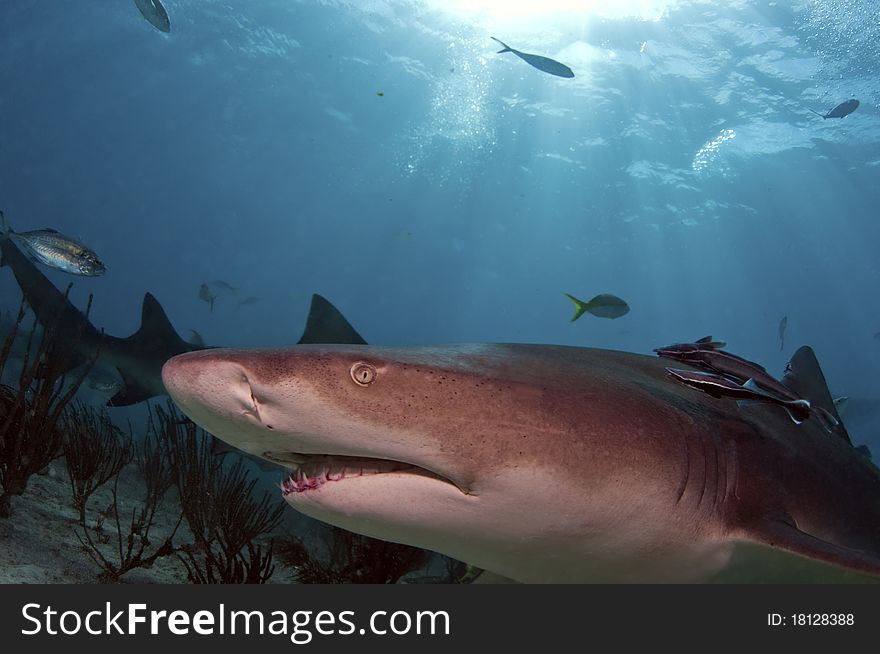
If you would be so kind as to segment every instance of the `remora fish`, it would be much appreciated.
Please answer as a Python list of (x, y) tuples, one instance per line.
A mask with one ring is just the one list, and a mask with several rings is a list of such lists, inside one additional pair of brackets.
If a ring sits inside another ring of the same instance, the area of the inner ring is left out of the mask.
[(0, 211), (1, 237), (10, 238), (35, 260), (47, 266), (72, 274), (84, 276), (100, 276), (106, 272), (106, 268), (94, 252), (74, 239), (60, 233), (53, 229), (44, 229), (18, 233), (11, 231), (4, 213)]
[[(121, 376), (123, 384), (107, 403), (112, 406), (130, 405), (167, 393), (160, 374), (165, 362), (176, 355), (206, 348), (185, 341), (178, 335), (158, 301), (150, 293), (144, 294), (141, 327), (129, 337), (121, 338), (101, 333), (37, 268), (18, 248), (13, 241), (0, 235), (0, 266), (7, 266), (12, 269), (24, 297), (41, 326), (51, 325), (55, 332), (58, 350), (68, 355), (67, 365), (69, 370), (94, 360), (96, 354), (95, 368), (115, 368)], [(313, 295), (306, 325), (299, 343), (350, 342), (364, 343), (363, 339), (328, 300), (319, 295)]]
[[(257, 456), (298, 461), (283, 490), (287, 502), (305, 514), (361, 534), (430, 549), (510, 579), (527, 582), (738, 580), (744, 575), (793, 574), (803, 581), (806, 568), (841, 578), (841, 568), (880, 577), (880, 471), (845, 441), (831, 438), (811, 420), (798, 427), (771, 405), (740, 412), (735, 402), (721, 403), (670, 379), (660, 358), (606, 350), (522, 344), (480, 344), (392, 348), (350, 345), (299, 346), (285, 349), (218, 349), (181, 355), (166, 363), (162, 374), (171, 396), (189, 417), (218, 437)], [(827, 393), (810, 348), (800, 349), (791, 373), (804, 400), (821, 405)], [(780, 552), (796, 555), (790, 567)]]
[(159, 0), (133, 0), (142, 16), (156, 28), (161, 31), (166, 33), (170, 32), (170, 20), (167, 12), (165, 8)]
[(628, 313), (630, 309), (626, 302), (617, 296), (606, 294), (597, 295), (586, 302), (580, 300), (569, 294), (564, 294), (575, 306), (575, 312), (571, 320), (572, 322), (580, 318), (583, 313), (588, 312), (598, 317), (613, 319), (620, 317)]
[(539, 55), (522, 52), (512, 48), (500, 40), (494, 37), (489, 37), (503, 46), (503, 49), (498, 51), (499, 55), (501, 53), (511, 52), (535, 68), (549, 74), (565, 78), (573, 78), (575, 73), (567, 66), (555, 60)]
[(833, 118), (842, 118), (850, 114), (856, 110), (860, 104), (858, 100), (854, 99), (850, 99), (843, 102), (836, 106), (824, 115), (817, 112), (811, 109), (808, 109), (824, 119)]
[(785, 408), (794, 422), (800, 424), (811, 416), (811, 407), (809, 402), (801, 399), (787, 400), (781, 399), (764, 392), (749, 380), (746, 384), (742, 385), (716, 373), (666, 368), (666, 370), (672, 377), (686, 385), (706, 393), (714, 398), (730, 397), (740, 400), (775, 403)]
[(690, 354), (710, 350), (719, 350), (726, 347), (727, 343), (722, 341), (714, 341), (711, 336), (706, 336), (692, 343), (677, 343), (652, 350), (662, 357), (677, 358)]
[[(769, 394), (781, 401), (791, 403), (803, 402), (801, 398), (783, 383), (777, 380), (767, 372), (765, 368), (740, 356), (712, 348), (687, 351), (677, 351), (666, 348), (655, 349), (660, 357), (680, 361), (713, 374), (725, 377), (737, 386), (760, 392), (765, 395)], [(841, 426), (836, 408), (833, 413), (819, 406), (814, 407), (807, 403), (810, 410), (829, 432), (834, 433), (850, 442), (845, 429)], [(744, 401), (750, 399), (743, 396)]]

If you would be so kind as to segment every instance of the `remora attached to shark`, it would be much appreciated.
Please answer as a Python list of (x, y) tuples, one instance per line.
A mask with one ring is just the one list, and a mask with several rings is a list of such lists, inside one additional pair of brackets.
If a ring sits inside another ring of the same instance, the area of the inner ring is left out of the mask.
[[(434, 550), (511, 579), (528, 582), (633, 581), (692, 581), (720, 578), (738, 567), (749, 572), (781, 557), (798, 569), (810, 560), (869, 575), (880, 575), (880, 472), (841, 438), (833, 438), (811, 420), (797, 426), (776, 406), (738, 407), (735, 402), (711, 397), (670, 380), (660, 359), (622, 352), (557, 346), (485, 344), (395, 348), (348, 345), (310, 345), (279, 349), (218, 349), (181, 355), (166, 363), (162, 374), (169, 393), (188, 416), (215, 435), (252, 454), (287, 463), (294, 471), (283, 487), (287, 502), (307, 515), (362, 534)], [(800, 396), (819, 406), (832, 403), (813, 351), (802, 347), (792, 360), (786, 379)]]

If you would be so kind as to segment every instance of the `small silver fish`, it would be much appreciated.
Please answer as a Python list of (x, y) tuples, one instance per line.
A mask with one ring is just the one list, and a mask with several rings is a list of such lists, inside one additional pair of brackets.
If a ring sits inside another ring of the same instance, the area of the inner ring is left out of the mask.
[(230, 291), (234, 292), (238, 290), (237, 288), (222, 280), (217, 280), (213, 282), (212, 281), (211, 285), (223, 290)]
[(142, 16), (156, 28), (161, 31), (166, 33), (170, 32), (170, 20), (167, 11), (159, 0), (133, 0)]
[(46, 229), (17, 233), (10, 228), (4, 214), (0, 210), (0, 238), (5, 237), (10, 238), (14, 243), (34, 260), (47, 266), (72, 274), (84, 276), (100, 276), (106, 272), (106, 268), (95, 252), (72, 238), (64, 235), (53, 229)]
[(821, 114), (811, 109), (809, 110), (824, 119), (833, 118), (842, 118), (850, 114), (857, 109), (860, 103), (857, 99), (849, 99), (837, 105), (826, 114)]

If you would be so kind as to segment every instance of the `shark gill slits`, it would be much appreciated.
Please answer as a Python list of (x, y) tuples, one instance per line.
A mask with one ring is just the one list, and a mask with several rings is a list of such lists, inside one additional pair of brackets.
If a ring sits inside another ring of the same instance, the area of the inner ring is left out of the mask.
[(357, 384), (364, 387), (368, 386), (374, 382), (377, 374), (375, 368), (370, 364), (362, 362), (358, 362), (352, 366), (350, 372), (352, 380)]

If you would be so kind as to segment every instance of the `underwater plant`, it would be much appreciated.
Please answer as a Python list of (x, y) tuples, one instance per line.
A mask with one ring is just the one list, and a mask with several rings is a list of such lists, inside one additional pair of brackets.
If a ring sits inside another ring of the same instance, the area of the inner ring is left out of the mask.
[(285, 505), (265, 492), (259, 499), (253, 495), (258, 480), (250, 476), (241, 459), (230, 467), (213, 455), (210, 435), (176, 412), (170, 401), (166, 409), (155, 407), (155, 419), (160, 428), (161, 438), (170, 452), (181, 508), (194, 540), (191, 544), (179, 547), (177, 555), (186, 568), (188, 579), (193, 583), (265, 583), (275, 571), (272, 540), (265, 546), (255, 541), (271, 532), (280, 524)]
[(321, 524), (319, 528), (323, 552), (315, 552), (302, 539), (295, 537), (277, 546), (278, 558), (292, 570), (295, 581), (302, 583), (361, 583), (394, 584), (407, 574), (424, 567), (428, 561), (430, 553), (422, 549), (367, 537), (340, 528)]
[[(71, 368), (70, 351), (58, 340), (54, 324), (45, 325), (41, 336), (37, 336), (36, 319), (26, 338), (21, 370), (16, 388), (0, 384), (0, 503), (0, 519), (12, 515), (12, 497), (23, 494), (32, 475), (46, 469), (49, 463), (60, 456), (63, 440), (60, 422), (64, 409), (71, 400), (87, 374), (90, 364), (84, 366), (83, 371), (68, 382), (65, 373)], [(14, 342), (19, 337), (27, 306), (22, 302), (15, 323), (0, 347), (0, 376), (10, 361)]]
[(70, 407), (64, 416), (63, 427), (63, 449), (75, 507), (79, 512), (81, 524), (85, 523), (86, 504), (93, 493), (99, 488), (116, 477), (131, 460), (132, 454), (131, 437), (124, 438), (120, 429), (114, 425), (105, 411), (99, 412), (83, 405)]
[[(101, 436), (95, 435), (107, 448), (113, 461), (103, 465), (90, 461), (71, 474), (75, 503), (81, 497), (80, 530), (76, 535), (85, 551), (102, 569), (99, 581), (117, 583), (123, 575), (137, 568), (151, 568), (158, 559), (175, 554), (177, 550), (173, 541), (182, 520), (182, 513), (169, 533), (156, 548), (150, 537), (165, 496), (173, 484), (173, 472), (168, 451), (154, 434), (148, 434), (140, 444), (132, 447), (128, 438), (124, 440), (119, 430), (111, 424), (102, 426)], [(119, 490), (120, 479), (132, 454), (144, 488), (144, 494), (139, 508), (132, 508), (130, 519), (123, 521)], [(98, 481), (114, 469), (112, 499), (107, 508), (99, 513), (92, 525), (87, 524), (86, 505), (89, 495), (99, 486)], [(85, 425), (101, 423), (106, 416), (86, 408), (83, 412), (93, 414), (82, 421)], [(78, 486), (73, 480), (73, 476), (84, 470), (94, 472), (91, 478)], [(112, 519), (113, 529), (107, 529), (104, 524)], [(82, 492), (81, 488), (90, 489), (87, 495)]]

